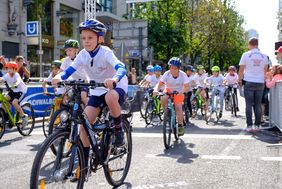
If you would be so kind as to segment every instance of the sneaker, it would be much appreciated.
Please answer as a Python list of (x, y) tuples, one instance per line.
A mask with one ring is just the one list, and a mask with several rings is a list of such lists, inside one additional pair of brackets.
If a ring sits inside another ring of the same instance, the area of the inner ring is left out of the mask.
[(219, 118), (222, 118), (222, 111), (220, 111), (219, 114)]
[(125, 141), (124, 143), (124, 131), (120, 128), (121, 129), (116, 129), (115, 132), (115, 140), (114, 144), (116, 147), (120, 147), (120, 146), (124, 145)]
[(23, 114), (25, 115), (21, 118), (22, 120), (22, 128), (26, 127), (28, 124), (28, 115), (27, 114)]
[(236, 106), (236, 111), (239, 112), (239, 108), (237, 107)]
[(260, 126), (258, 125), (254, 125), (252, 129), (252, 130), (256, 132), (260, 131)]
[(246, 126), (248, 127), (244, 128), (244, 131), (248, 132), (252, 132), (253, 128), (252, 130), (252, 126)]
[(183, 126), (179, 126), (178, 129), (178, 136), (183, 136), (185, 132), (185, 130)]

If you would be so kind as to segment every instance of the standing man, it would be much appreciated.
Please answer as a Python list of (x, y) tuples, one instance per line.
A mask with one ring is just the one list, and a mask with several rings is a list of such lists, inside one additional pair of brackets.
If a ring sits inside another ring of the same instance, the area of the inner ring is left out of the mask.
[[(240, 65), (238, 82), (240, 86), (244, 85), (244, 92), (246, 107), (246, 119), (247, 125), (246, 132), (254, 131), (258, 131), (261, 123), (261, 103), (264, 89), (265, 75), (268, 69), (268, 60), (267, 55), (263, 54), (258, 48), (258, 38), (251, 38), (248, 43), (248, 47), (249, 51), (245, 52), (242, 56), (239, 65)], [(255, 119), (255, 123), (253, 126), (252, 114), (252, 110), (254, 107)]]

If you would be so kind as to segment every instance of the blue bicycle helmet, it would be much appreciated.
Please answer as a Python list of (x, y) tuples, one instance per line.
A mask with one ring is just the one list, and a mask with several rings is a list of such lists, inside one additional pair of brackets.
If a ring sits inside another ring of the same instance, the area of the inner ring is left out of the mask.
[(194, 69), (192, 65), (187, 65), (186, 70), (187, 71), (193, 71), (193, 69)]
[(83, 30), (89, 30), (94, 31), (97, 35), (98, 36), (104, 36), (106, 34), (107, 30), (105, 25), (101, 22), (95, 19), (89, 19), (85, 21), (80, 23), (79, 26), (79, 31), (81, 32)]
[(180, 58), (176, 57), (173, 57), (169, 60), (168, 65), (171, 66), (175, 66), (180, 67), (181, 66), (181, 62)]
[(162, 71), (162, 67), (158, 65), (155, 65), (154, 67), (154, 71)]
[(149, 72), (154, 72), (154, 67), (152, 65), (148, 65), (146, 68), (146, 70), (151, 71)]

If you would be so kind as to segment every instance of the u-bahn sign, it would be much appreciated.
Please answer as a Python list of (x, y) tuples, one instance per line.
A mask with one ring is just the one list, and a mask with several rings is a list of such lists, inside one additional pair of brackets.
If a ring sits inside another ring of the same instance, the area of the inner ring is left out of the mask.
[(28, 21), (30, 22), (26, 22), (26, 36), (38, 36), (39, 32), (39, 28), (38, 25), (39, 27), (38, 21)]

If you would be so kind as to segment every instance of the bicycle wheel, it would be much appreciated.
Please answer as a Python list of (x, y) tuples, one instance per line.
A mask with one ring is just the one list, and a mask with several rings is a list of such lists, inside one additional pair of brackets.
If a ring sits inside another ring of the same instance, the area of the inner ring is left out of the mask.
[(145, 113), (147, 104), (147, 100), (148, 99), (144, 98), (141, 103), (140, 110), (141, 117), (145, 119)]
[(61, 108), (52, 114), (51, 119), (50, 117), (50, 122), (49, 126), (48, 135), (51, 135), (54, 131), (55, 130), (63, 127), (69, 122), (67, 121), (70, 115), (70, 113), (69, 113), (67, 108), (65, 107), (63, 107)]
[(109, 158), (109, 161), (103, 165), (104, 172), (107, 182), (111, 185), (115, 187), (122, 185), (128, 173), (130, 167), (132, 154), (132, 141), (131, 128), (129, 122), (125, 119), (123, 119), (123, 127), (125, 135), (125, 145), (124, 145), (120, 147), (115, 147), (110, 150), (109, 147), (113, 145), (109, 143), (108, 144), (106, 148), (107, 150), (110, 154), (108, 154)]
[(171, 139), (171, 135), (172, 131), (171, 126), (171, 113), (170, 109), (166, 109), (164, 113), (163, 128), (163, 139), (165, 148), (168, 149), (170, 147)]
[(52, 116), (54, 112), (53, 110), (54, 106), (50, 105), (52, 106), (47, 107), (44, 112), (43, 116), (42, 127), (45, 138), (46, 137), (48, 136), (49, 127), (50, 123), (51, 116)]
[(185, 103), (183, 106), (184, 121), (184, 125), (187, 126), (189, 123), (189, 112), (188, 107)]
[[(59, 132), (57, 132), (50, 136), (45, 140), (37, 153), (33, 162), (33, 164), (30, 179), (30, 189), (40, 189), (69, 188), (75, 188), (79, 189), (83, 188), (84, 181), (85, 175), (85, 167), (85, 163), (82, 143), (78, 139), (76, 154), (74, 162), (74, 166), (70, 176), (66, 175), (68, 171), (71, 156), (65, 156), (64, 153), (69, 150), (69, 139), (70, 131), (66, 130), (62, 130)], [(54, 156), (51, 147), (57, 144), (60, 153)], [(77, 178), (77, 182), (71, 182), (71, 180)]]
[(153, 116), (154, 105), (152, 100), (150, 100), (147, 104), (145, 114), (145, 121), (147, 125), (151, 124)]
[(22, 119), (21, 121), (19, 118), (19, 114), (17, 114), (17, 117), (19, 120), (16, 125), (18, 130), (20, 134), (24, 136), (28, 136), (32, 131), (34, 127), (35, 122), (34, 111), (30, 103), (25, 103), (21, 105), (22, 111), (23, 109), (24, 114), (27, 114), (28, 116), (28, 124), (24, 126), (23, 125)]
[(194, 97), (191, 102), (192, 108), (192, 116), (193, 118), (196, 117), (198, 108), (197, 103), (197, 99), (198, 98)]
[(235, 93), (233, 93), (232, 96), (232, 103), (233, 101), (232, 105), (234, 105), (232, 107), (235, 117), (237, 117), (237, 106), (236, 108), (237, 105)]
[(6, 124), (5, 113), (3, 109), (0, 109), (0, 140), (2, 138), (5, 132)]

